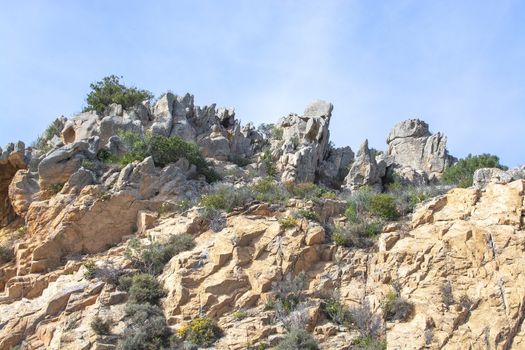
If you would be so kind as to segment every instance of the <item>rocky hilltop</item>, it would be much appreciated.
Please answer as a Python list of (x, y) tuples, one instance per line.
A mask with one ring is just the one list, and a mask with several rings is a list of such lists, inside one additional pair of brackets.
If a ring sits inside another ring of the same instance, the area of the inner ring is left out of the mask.
[(69, 118), (59, 117), (33, 148), (19, 141), (0, 151), (0, 349), (267, 349), (525, 349), (525, 280), (520, 268), (525, 262), (524, 199), (525, 169), (479, 169), (474, 175), (474, 187), (454, 188), (440, 184), (442, 173), (457, 161), (446, 149), (446, 138), (442, 133), (431, 134), (426, 122), (416, 119), (405, 120), (391, 128), (385, 151), (370, 149), (365, 139), (356, 154), (350, 147), (335, 148), (331, 142), (329, 128), (333, 107), (329, 102), (315, 101), (301, 114), (286, 115), (275, 124), (256, 127), (238, 122), (234, 109), (194, 105), (194, 96), (167, 93), (152, 103), (146, 101), (127, 108), (110, 103), (103, 112), (88, 111)]

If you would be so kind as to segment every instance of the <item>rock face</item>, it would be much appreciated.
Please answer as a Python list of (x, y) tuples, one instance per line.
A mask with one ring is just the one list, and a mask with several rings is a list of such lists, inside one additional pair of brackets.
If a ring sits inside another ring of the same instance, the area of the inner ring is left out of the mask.
[(504, 170), (497, 168), (484, 168), (476, 170), (473, 176), (473, 185), (478, 188), (482, 188), (491, 183), (499, 183), (503, 184), (520, 179), (525, 179), (525, 165), (508, 170)]
[(453, 158), (449, 156), (446, 147), (446, 138), (442, 133), (431, 134), (427, 123), (418, 119), (410, 119), (398, 123), (390, 132), (387, 139), (388, 149), (387, 154), (392, 157), (397, 167), (409, 167), (417, 171), (421, 171), (427, 174), (430, 180), (440, 177), (445, 168), (453, 163)]
[(14, 220), (16, 216), (9, 199), (8, 192), (9, 186), (13, 178), (19, 169), (26, 169), (29, 157), (26, 153), (24, 142), (19, 141), (17, 144), (8, 144), (3, 151), (0, 147), (0, 227), (6, 226)]
[(282, 172), (281, 180), (285, 182), (287, 181), (302, 182), (315, 182), (317, 169), (321, 162), (325, 157), (329, 140), (329, 126), (333, 105), (324, 101), (316, 101), (307, 107), (302, 117), (295, 114), (291, 114), (281, 119), (277, 126), (283, 131), (282, 142), (274, 153), (278, 159), (278, 169)]
[(378, 165), (374, 156), (371, 152), (368, 146), (368, 140), (365, 140), (361, 146), (346, 178), (344, 188), (354, 191), (364, 186), (368, 186), (379, 191), (381, 190), (382, 182), (382, 178), (385, 174), (386, 168)]

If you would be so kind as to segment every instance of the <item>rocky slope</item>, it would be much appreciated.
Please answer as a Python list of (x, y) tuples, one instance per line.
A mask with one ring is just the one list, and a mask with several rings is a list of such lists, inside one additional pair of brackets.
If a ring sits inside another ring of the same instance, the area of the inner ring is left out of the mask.
[[(300, 115), (292, 114), (282, 118), (270, 133), (239, 124), (232, 109), (194, 106), (192, 95), (176, 96), (168, 92), (152, 105), (144, 103), (128, 110), (113, 104), (101, 115), (91, 111), (59, 121), (61, 136), (47, 139), (48, 150), (26, 148), (22, 143), (7, 146), (0, 159), (0, 237), (4, 247), (0, 270), (0, 349), (115, 349), (130, 323), (126, 308), (131, 291), (119, 288), (118, 277), (137, 270), (130, 252), (130, 238), (139, 238), (143, 245), (166, 244), (173, 235), (191, 234), (195, 244), (170, 258), (157, 278), (167, 293), (160, 303), (166, 322), (175, 334), (197, 317), (214, 319), (224, 333), (211, 347), (218, 349), (240, 349), (277, 346), (293, 327), (301, 326), (313, 335), (322, 350), (363, 348), (355, 340), (372, 335), (392, 349), (525, 349), (525, 287), (520, 267), (525, 263), (524, 196), (523, 168), (504, 173), (486, 169), (475, 174), (475, 188), (455, 189), (420, 203), (414, 213), (384, 224), (373, 245), (360, 249), (334, 244), (332, 236), (338, 227), (350, 224), (345, 197), (366, 187), (381, 191), (387, 181), (424, 185), (432, 184), (454, 160), (446, 151), (446, 137), (430, 134), (427, 123), (412, 119), (396, 125), (388, 137), (388, 151), (377, 154), (365, 141), (356, 155), (349, 147), (335, 149), (329, 142), (329, 127), (333, 106), (320, 100), (311, 105)], [(116, 156), (128, 153), (122, 131), (177, 137), (196, 143), (220, 175), (229, 192), (242, 193), (269, 174), (278, 180), (274, 186), (291, 183), (319, 183), (332, 189), (312, 199), (290, 191), (290, 196), (273, 202), (266, 196), (250, 198), (226, 212), (210, 214), (200, 197), (221, 187), (207, 182), (195, 164), (183, 158), (161, 167), (151, 156), (124, 166), (102, 159), (105, 153)], [(391, 320), (384, 302), (394, 292), (413, 306), (407, 318)], [(353, 322), (338, 324), (325, 307), (333, 299), (346, 310), (352, 310)], [(97, 318), (112, 319), (109, 335), (96, 334), (91, 323)], [(279, 306), (285, 288), (298, 302), (285, 313)]]

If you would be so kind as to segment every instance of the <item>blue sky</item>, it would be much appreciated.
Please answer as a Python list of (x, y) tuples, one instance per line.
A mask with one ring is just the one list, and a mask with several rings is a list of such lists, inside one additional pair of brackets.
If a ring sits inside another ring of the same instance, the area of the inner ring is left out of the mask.
[(29, 143), (58, 115), (70, 116), (82, 109), (90, 83), (110, 74), (123, 75), (125, 83), (148, 89), (157, 95), (169, 89), (176, 93), (192, 92), (198, 105), (213, 104), (235, 107), (242, 122), (271, 122), (290, 112), (301, 113), (309, 101), (319, 98), (333, 102), (332, 139), (338, 146), (349, 145), (355, 149), (367, 137), (374, 148), (385, 149), (387, 133), (396, 122), (416, 116), (428, 122), (433, 132), (442, 131), (448, 136), (448, 148), (455, 157), (487, 152), (499, 155), (504, 163), (511, 166), (525, 163), (525, 1), (494, 1), (364, 1), (289, 1), (285, 0), (237, 1), (190, 0), (186, 1), (65, 1), (0, 1), (0, 145), (20, 139)]

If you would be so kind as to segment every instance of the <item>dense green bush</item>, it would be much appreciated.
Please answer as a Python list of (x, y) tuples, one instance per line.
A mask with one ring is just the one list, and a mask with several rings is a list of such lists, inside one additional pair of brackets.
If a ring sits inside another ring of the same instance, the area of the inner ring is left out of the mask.
[(127, 87), (120, 82), (121, 77), (110, 75), (97, 82), (90, 84), (91, 91), (89, 93), (86, 99), (87, 105), (84, 109), (84, 111), (95, 110), (98, 114), (103, 113), (108, 106), (113, 103), (121, 104), (124, 109), (137, 105), (146, 100), (150, 100), (153, 96), (149, 91), (138, 89), (134, 87)]
[(140, 304), (134, 303), (129, 303), (126, 307), (127, 325), (123, 333), (122, 339), (118, 345), (118, 349), (123, 350), (154, 350), (166, 348), (169, 344), (170, 331), (167, 325), (162, 309), (156, 305), (145, 303)]
[(441, 179), (443, 183), (456, 185), (460, 187), (467, 187), (472, 186), (473, 180), (473, 175), (476, 170), (482, 168), (499, 168), (505, 170), (509, 169), (505, 166), (501, 165), (497, 156), (489, 154), (482, 154), (473, 156), (470, 154), (465, 158), (460, 160), (455, 164), (444, 171)]
[(300, 209), (299, 211), (298, 209), (298, 214), (304, 218), (308, 220), (313, 221), (319, 222), (320, 220), (319, 215), (313, 211), (308, 209)]
[(166, 263), (174, 256), (184, 251), (192, 249), (195, 245), (192, 234), (180, 234), (178, 235), (171, 235), (166, 243), (154, 242), (148, 245), (143, 245), (139, 240), (135, 239), (130, 240), (126, 252), (126, 257), (131, 260), (135, 268), (139, 269), (143, 272), (148, 274), (157, 275), (161, 273)]
[(100, 335), (106, 335), (110, 334), (110, 332), (112, 324), (112, 320), (110, 319), (102, 319), (101, 317), (97, 316), (96, 317), (95, 316), (90, 324), (90, 325), (95, 334)]
[(393, 321), (398, 320), (404, 322), (408, 320), (414, 312), (414, 308), (413, 304), (401, 297), (397, 292), (392, 291), (386, 295), (385, 300), (383, 300), (382, 305), (385, 320), (389, 321)]
[(166, 293), (163, 288), (154, 276), (144, 273), (134, 274), (131, 280), (131, 285), (129, 288), (129, 301), (133, 303), (144, 303), (157, 304), (160, 300), (162, 298), (166, 296)]
[(220, 177), (210, 166), (201, 153), (198, 146), (181, 138), (176, 136), (168, 137), (148, 133), (144, 135), (138, 133), (128, 132), (121, 132), (119, 134), (128, 152), (117, 161), (123, 164), (128, 164), (134, 161), (143, 161), (146, 157), (151, 156), (156, 166), (163, 167), (170, 163), (173, 163), (182, 158), (186, 159), (192, 164), (196, 166), (198, 173), (204, 175), (209, 182), (217, 181)]
[(183, 326), (177, 331), (177, 335), (182, 339), (188, 341), (193, 344), (201, 346), (209, 347), (213, 345), (223, 334), (222, 329), (210, 318), (203, 317), (194, 319), (188, 324)]
[(276, 350), (315, 350), (319, 349), (318, 345), (316, 341), (306, 330), (302, 329), (292, 329), (281, 342), (277, 345)]
[(375, 215), (381, 218), (388, 220), (394, 220), (398, 218), (399, 214), (396, 206), (395, 199), (392, 195), (384, 193), (371, 195), (368, 211), (369, 210), (370, 214)]

